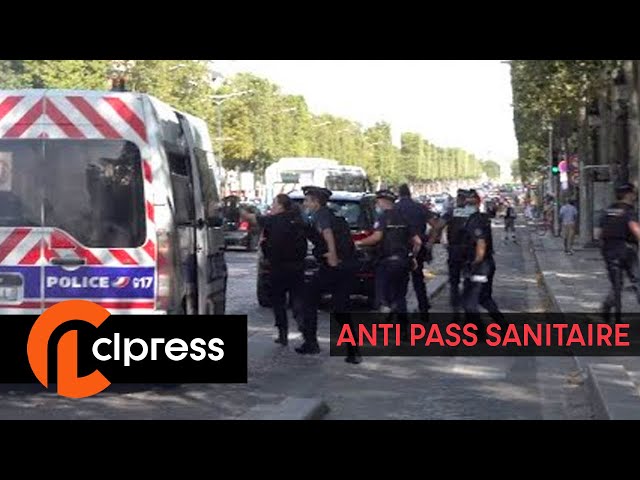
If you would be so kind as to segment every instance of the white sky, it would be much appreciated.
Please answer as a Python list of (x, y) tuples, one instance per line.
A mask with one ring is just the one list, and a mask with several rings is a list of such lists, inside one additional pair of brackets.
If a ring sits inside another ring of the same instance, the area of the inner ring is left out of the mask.
[(357, 121), (368, 127), (379, 121), (388, 121), (392, 126), (394, 143), (399, 146), (400, 133), (409, 131), (421, 133), (427, 139), (440, 146), (462, 148), (484, 159), (490, 158), (500, 163), (502, 173), (509, 175), (509, 163), (518, 156), (513, 123), (509, 65), (497, 60), (449, 61), (417, 60), (214, 60), (214, 69), (228, 76), (238, 72), (250, 72), (269, 79), (280, 86), (284, 94), (303, 94), (313, 114), (328, 113)]

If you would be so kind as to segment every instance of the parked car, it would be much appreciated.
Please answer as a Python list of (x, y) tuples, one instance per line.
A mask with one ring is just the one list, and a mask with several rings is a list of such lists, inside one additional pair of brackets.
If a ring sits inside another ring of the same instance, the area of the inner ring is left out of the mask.
[(233, 246), (243, 247), (248, 251), (254, 251), (258, 249), (260, 234), (260, 230), (257, 224), (253, 224), (240, 218), (240, 210), (244, 209), (251, 213), (257, 214), (259, 211), (258, 207), (250, 203), (245, 203), (241, 202), (239, 197), (234, 195), (223, 198), (223, 213), (224, 219), (223, 228), (225, 244), (225, 248)]
[[(327, 205), (336, 214), (346, 219), (350, 226), (354, 241), (360, 240), (372, 234), (375, 220), (375, 195), (368, 193), (334, 192)], [(375, 301), (374, 267), (376, 247), (358, 247), (356, 252), (358, 265), (354, 279), (354, 284), (351, 291), (352, 295), (365, 297), (369, 305), (373, 305)], [(259, 305), (265, 307), (270, 307), (270, 263), (265, 259), (260, 251), (258, 260), (257, 293)], [(316, 272), (319, 267), (317, 260), (312, 254), (312, 245), (309, 241), (309, 248), (307, 257), (305, 261), (305, 278), (308, 279)], [(293, 201), (301, 207), (304, 199), (302, 192), (295, 191), (289, 194)]]

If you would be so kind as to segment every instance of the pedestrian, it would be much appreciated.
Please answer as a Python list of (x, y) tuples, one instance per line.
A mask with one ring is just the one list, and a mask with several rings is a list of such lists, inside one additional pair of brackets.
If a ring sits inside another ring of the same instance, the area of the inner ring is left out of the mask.
[(515, 228), (515, 221), (517, 216), (516, 211), (512, 204), (509, 200), (506, 200), (506, 204), (504, 219), (505, 232), (504, 233), (504, 242), (506, 243), (508, 240), (509, 233), (511, 233), (513, 242), (517, 243)]
[(573, 255), (573, 245), (575, 234), (575, 229), (578, 213), (573, 200), (568, 200), (561, 208), (559, 212), (559, 217), (561, 224), (562, 233), (564, 238), (564, 250), (566, 254)]
[(533, 209), (531, 204), (530, 201), (526, 201), (526, 203), (524, 211), (525, 218), (528, 220), (532, 220), (533, 218)]
[(492, 296), (493, 281), (496, 269), (494, 258), (493, 244), (491, 226), (491, 221), (487, 214), (481, 213), (479, 209), (480, 198), (475, 190), (470, 190), (467, 199), (467, 204), (472, 212), (465, 225), (464, 230), (465, 244), (467, 248), (463, 296), (464, 308), (467, 320), (480, 328), (479, 305), (486, 309), (494, 321), (502, 325), (506, 323), (504, 318)]
[[(331, 310), (336, 321), (343, 324), (349, 321), (348, 306), (356, 268), (355, 246), (352, 239), (349, 226), (345, 219), (336, 215), (327, 207), (327, 203), (333, 193), (328, 189), (314, 186), (306, 186), (301, 189), (305, 195), (304, 207), (310, 219), (308, 237), (314, 245), (313, 253), (319, 264), (319, 268), (305, 285), (303, 331), (303, 344), (295, 349), (298, 354), (318, 354), (320, 350), (317, 335), (317, 320), (319, 304), (323, 293), (331, 294)], [(356, 364), (362, 361), (357, 347), (348, 346), (345, 361)]]
[(605, 321), (609, 322), (611, 309), (615, 309), (615, 322), (620, 323), (622, 304), (623, 273), (627, 274), (637, 297), (638, 303), (640, 303), (640, 270), (638, 260), (638, 243), (640, 239), (640, 224), (638, 220), (638, 214), (635, 207), (637, 199), (637, 189), (633, 184), (625, 183), (616, 188), (616, 201), (608, 207), (601, 218), (600, 224), (601, 232), (601, 251), (606, 264), (608, 275), (611, 285), (611, 290), (602, 307)]
[(244, 220), (254, 222), (260, 225), (262, 232), (260, 246), (264, 256), (270, 266), (271, 301), (278, 335), (275, 341), (283, 346), (288, 346), (287, 294), (294, 309), (294, 315), (300, 318), (304, 280), (304, 263), (307, 253), (307, 242), (305, 224), (302, 217), (287, 194), (279, 194), (274, 198), (269, 216), (259, 216), (246, 210), (241, 210), (241, 215)]
[(375, 280), (380, 292), (381, 311), (385, 313), (407, 314), (406, 296), (408, 287), (409, 273), (415, 266), (414, 256), (418, 253), (422, 245), (420, 235), (410, 226), (395, 203), (397, 197), (390, 190), (381, 190), (376, 193), (376, 209), (380, 214), (374, 226), (374, 233), (356, 243), (359, 246), (378, 246), (378, 258), (375, 276)]
[[(398, 190), (399, 198), (397, 205), (397, 209), (402, 216), (408, 223), (409, 228), (420, 237), (422, 245), (415, 257), (415, 267), (411, 272), (411, 277), (413, 286), (418, 304), (418, 312), (422, 314), (427, 314), (431, 306), (428, 297), (424, 274), (424, 265), (425, 261), (430, 261), (432, 257), (432, 250), (436, 237), (436, 229), (438, 225), (438, 215), (419, 204), (412, 199), (410, 189), (407, 184), (401, 184)], [(430, 235), (427, 235), (427, 224), (431, 225), (431, 230)]]

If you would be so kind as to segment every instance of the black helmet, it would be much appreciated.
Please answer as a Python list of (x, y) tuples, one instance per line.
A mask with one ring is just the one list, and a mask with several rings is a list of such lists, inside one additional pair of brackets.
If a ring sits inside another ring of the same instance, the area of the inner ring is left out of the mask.
[(385, 199), (394, 202), (396, 201), (397, 197), (394, 193), (389, 190), (384, 189), (379, 191), (375, 194), (377, 199)]
[(305, 196), (310, 195), (327, 200), (332, 196), (332, 192), (326, 188), (315, 186), (305, 186), (301, 188)]

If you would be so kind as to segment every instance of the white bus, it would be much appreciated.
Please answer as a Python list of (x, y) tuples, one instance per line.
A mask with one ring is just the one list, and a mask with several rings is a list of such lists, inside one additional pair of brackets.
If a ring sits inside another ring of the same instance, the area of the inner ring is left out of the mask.
[(370, 190), (370, 185), (365, 171), (362, 167), (340, 165), (336, 160), (311, 157), (292, 157), (290, 158), (283, 158), (269, 166), (265, 171), (265, 203), (270, 204), (275, 196), (281, 193), (288, 193), (308, 185), (313, 185), (327, 188), (334, 191), (364, 192)]

